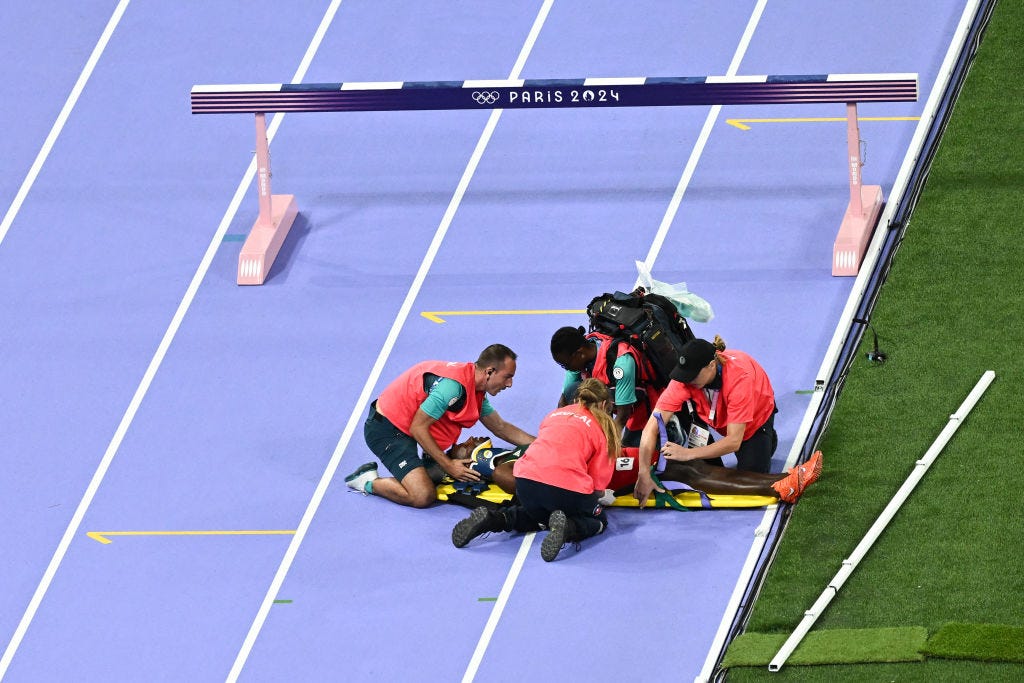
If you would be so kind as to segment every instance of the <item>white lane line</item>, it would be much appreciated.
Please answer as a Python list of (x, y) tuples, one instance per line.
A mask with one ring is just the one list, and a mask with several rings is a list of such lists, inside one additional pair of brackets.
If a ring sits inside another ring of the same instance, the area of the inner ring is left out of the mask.
[[(198, 268), (135, 392), (49, 564), (0, 661), (0, 680), (4, 676), (73, 539), (77, 534), (82, 521), (144, 398), (210, 266), (223, 238), (255, 176), (256, 162), (255, 157), (250, 163), (210, 243)], [(333, 0), (292, 81), (300, 83), (341, 1)], [(277, 114), (268, 127), (268, 142), (272, 140), (285, 114)]]
[[(674, 192), (644, 263), (650, 271), (660, 252), (669, 229), (675, 218), (684, 195), (689, 185), (709, 137), (719, 117), (722, 105), (714, 105), (710, 109), (698, 138), (691, 152), (681, 177)], [(759, 0), (754, 9), (732, 59), (726, 75), (735, 76), (766, 6), (768, 0)]]
[[(131, 0), (121, 0), (114, 11), (70, 93), (9, 208), (0, 222), (0, 243), (2, 243), (54, 145), (79, 98), (114, 31), (119, 23), (128, 5)], [(4, 668), (0, 665), (0, 678)]]
[[(450, 226), (502, 113), (500, 108), (491, 111), (489, 118), (410, 287), (340, 438), (271, 583), (226, 680), (230, 682), (237, 681), (316, 513), (336, 473), (343, 455), (354, 433), (363, 420), (375, 386)], [(545, 0), (508, 79), (518, 79), (554, 1)], [(489, 641), (489, 633), (485, 633), (477, 647), (481, 657)], [(531, 537), (523, 540), (523, 546), (528, 547)], [(510, 575), (514, 577), (519, 572), (514, 567)], [(513, 584), (508, 584), (504, 590), (511, 591)]]
[(484, 654), (521, 570), (527, 558), (537, 532), (529, 532), (524, 538), (511, 567), (476, 648), (461, 683), (471, 683), (474, 679)]
[[(726, 607), (702, 668), (695, 678), (696, 682), (707, 681), (713, 668), (739, 605), (739, 600), (745, 591), (764, 544), (767, 530), (778, 506), (772, 504), (766, 510), (754, 534), (754, 539), (738, 579)], [(712, 131), (720, 115), (721, 105), (714, 105), (709, 112), (661, 223), (645, 261), (648, 270), (652, 269), (654, 262), (659, 254), (668, 231), (675, 218), (683, 197), (691, 181), (697, 165)], [(758, 0), (735, 51), (726, 75), (735, 76), (765, 9), (768, 0)]]
[[(0, 243), (2, 243), (51, 151), (125, 11), (131, 0), (121, 0), (112, 14), (78, 78), (9, 208), (0, 222)], [(57, 551), (5, 650), (0, 662), (0, 680), (4, 676), (45, 591), (49, 584), (56, 569), (54, 559), (58, 565), (66, 549), (66, 545), (63, 539)], [(66, 531), (64, 539), (69, 539)]]

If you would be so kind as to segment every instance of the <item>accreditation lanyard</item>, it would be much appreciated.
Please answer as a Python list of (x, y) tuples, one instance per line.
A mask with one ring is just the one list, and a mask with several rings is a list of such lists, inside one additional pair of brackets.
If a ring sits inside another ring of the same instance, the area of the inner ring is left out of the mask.
[(715, 420), (718, 399), (720, 394), (719, 390), (712, 390), (704, 389), (704, 393), (710, 407), (709, 412), (708, 422), (713, 424)]

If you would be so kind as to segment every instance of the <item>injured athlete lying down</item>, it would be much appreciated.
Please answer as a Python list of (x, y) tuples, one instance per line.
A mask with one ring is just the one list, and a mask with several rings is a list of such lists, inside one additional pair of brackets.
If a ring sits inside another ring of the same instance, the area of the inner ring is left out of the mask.
[[(687, 461), (665, 460), (654, 468), (658, 478), (663, 482), (677, 482), (700, 492), (713, 495), (761, 496), (772, 497), (792, 504), (820, 475), (822, 464), (821, 451), (814, 453), (806, 462), (791, 469), (786, 473), (758, 473), (713, 465), (699, 460)], [(485, 481), (491, 481), (508, 494), (515, 492), (514, 462), (529, 447), (509, 448), (493, 447), (489, 438), (472, 437), (452, 448), (451, 457), (472, 460), (470, 467), (481, 473)], [(639, 453), (637, 448), (623, 448), (616, 460), (609, 490), (620, 496), (631, 493), (638, 476)]]

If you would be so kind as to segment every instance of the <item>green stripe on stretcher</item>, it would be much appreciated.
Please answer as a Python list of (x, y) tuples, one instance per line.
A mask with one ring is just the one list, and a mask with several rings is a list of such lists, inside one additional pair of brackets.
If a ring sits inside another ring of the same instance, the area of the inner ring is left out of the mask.
[[(651, 467), (651, 478), (656, 488), (653, 494), (655, 502), (655, 507), (670, 507), (677, 510), (684, 511), (688, 509), (675, 499), (669, 489), (665, 488), (655, 472), (655, 468)], [(705, 497), (701, 496), (701, 503), (703, 507), (705, 503)], [(658, 488), (664, 489), (664, 491), (657, 491)]]

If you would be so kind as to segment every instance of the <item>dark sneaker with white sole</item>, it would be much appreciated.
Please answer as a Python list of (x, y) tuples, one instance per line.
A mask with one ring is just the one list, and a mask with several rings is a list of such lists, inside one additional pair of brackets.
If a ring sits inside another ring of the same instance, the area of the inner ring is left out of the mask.
[(475, 538), (488, 532), (503, 531), (505, 526), (503, 516), (499, 513), (483, 507), (473, 508), (473, 510), (469, 517), (458, 522), (452, 530), (452, 541), (455, 547), (462, 548)]

